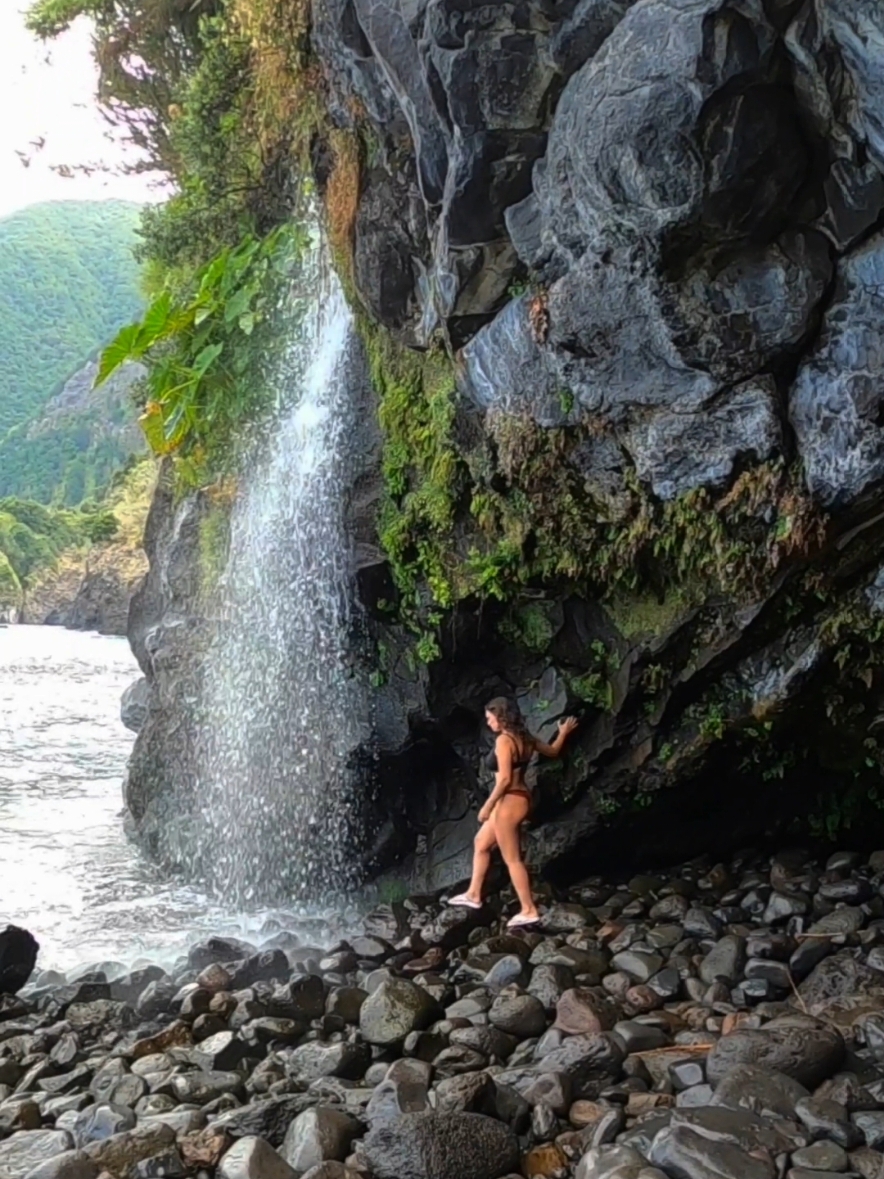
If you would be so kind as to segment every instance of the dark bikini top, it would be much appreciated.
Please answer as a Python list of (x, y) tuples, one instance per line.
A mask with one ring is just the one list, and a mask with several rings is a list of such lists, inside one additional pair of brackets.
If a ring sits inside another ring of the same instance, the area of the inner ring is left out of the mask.
[[(488, 770), (495, 773), (499, 770), (496, 754), (496, 750), (492, 749), (484, 758), (485, 764)], [(513, 762), (512, 767), (514, 770), (525, 769), (529, 766), (533, 752), (533, 750), (526, 758)]]

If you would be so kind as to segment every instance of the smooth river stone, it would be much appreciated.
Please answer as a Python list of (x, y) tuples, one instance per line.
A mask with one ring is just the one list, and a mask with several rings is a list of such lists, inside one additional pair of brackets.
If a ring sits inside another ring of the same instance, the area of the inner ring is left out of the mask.
[(73, 1140), (68, 1132), (48, 1130), (36, 1130), (34, 1131), (19, 1131), (0, 1143), (0, 1175), (5, 1179), (25, 1179), (29, 1172), (57, 1155), (70, 1150), (73, 1145)]

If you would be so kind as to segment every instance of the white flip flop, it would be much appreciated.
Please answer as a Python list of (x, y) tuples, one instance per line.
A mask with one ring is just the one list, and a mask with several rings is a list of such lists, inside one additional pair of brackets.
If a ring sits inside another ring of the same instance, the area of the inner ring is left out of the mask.
[(530, 918), (518, 914), (507, 922), (507, 929), (514, 929), (532, 926), (538, 924), (542, 918), (538, 917)]
[(446, 903), (450, 906), (455, 906), (466, 907), (475, 910), (481, 909), (482, 904), (474, 901), (465, 894), (460, 894), (449, 898)]

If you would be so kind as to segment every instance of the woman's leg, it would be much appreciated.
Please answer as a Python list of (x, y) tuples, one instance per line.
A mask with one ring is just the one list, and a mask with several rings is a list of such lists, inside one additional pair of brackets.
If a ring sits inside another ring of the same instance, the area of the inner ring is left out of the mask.
[(522, 858), (521, 850), (520, 827), (527, 817), (530, 810), (530, 800), (522, 795), (507, 795), (496, 806), (491, 820), (495, 829), (496, 839), (521, 906), (520, 916), (538, 918), (538, 912), (531, 892), (529, 875)]
[(482, 825), (474, 840), (473, 872), (470, 884), (465, 894), (468, 898), (478, 903), (482, 901), (482, 891), (485, 879), (490, 865), (491, 853), (497, 841), (492, 819)]

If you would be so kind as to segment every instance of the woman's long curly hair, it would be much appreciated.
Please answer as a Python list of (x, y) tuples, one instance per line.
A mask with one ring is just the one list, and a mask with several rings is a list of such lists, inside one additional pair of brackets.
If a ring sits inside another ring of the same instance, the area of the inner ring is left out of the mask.
[(504, 731), (517, 737), (529, 747), (533, 746), (534, 739), (527, 727), (523, 716), (518, 705), (514, 700), (504, 697), (498, 697), (491, 700), (486, 706), (485, 710), (496, 718)]

